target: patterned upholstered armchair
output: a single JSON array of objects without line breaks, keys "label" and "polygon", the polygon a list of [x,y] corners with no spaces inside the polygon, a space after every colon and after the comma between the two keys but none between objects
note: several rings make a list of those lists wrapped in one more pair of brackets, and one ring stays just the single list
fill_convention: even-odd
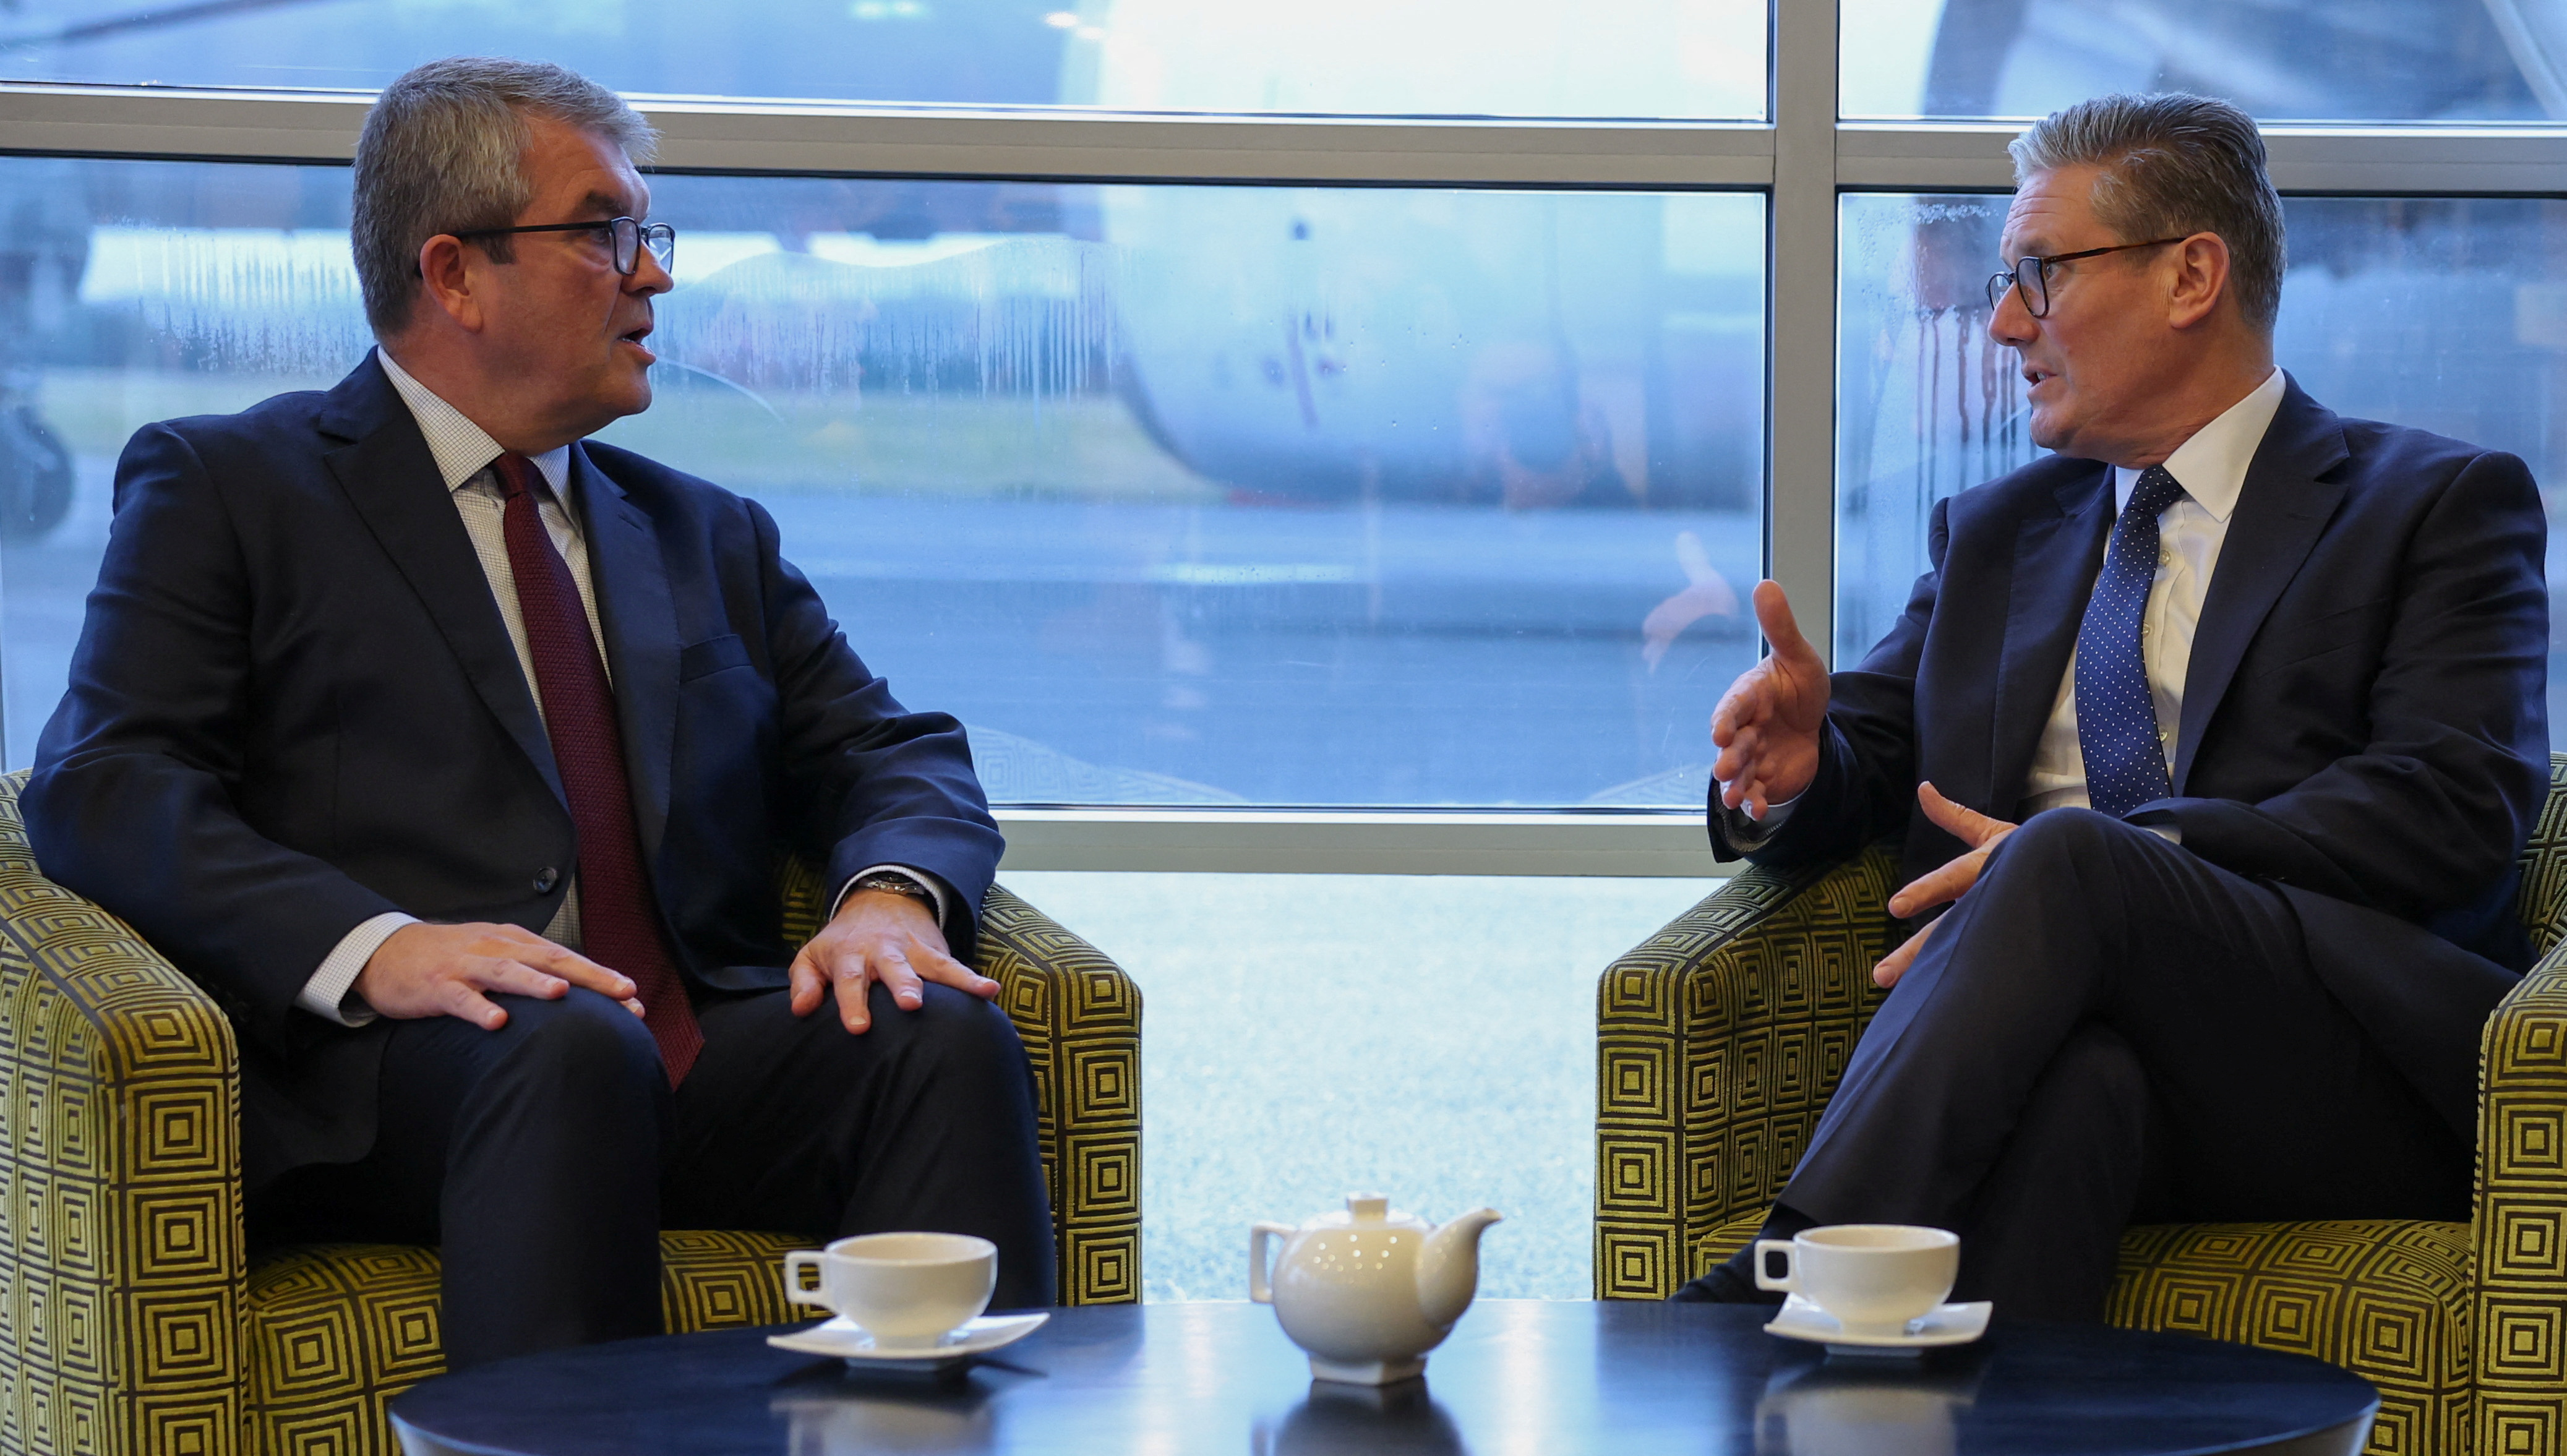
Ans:
[{"label": "patterned upholstered armchair", "polygon": [[[111,915],[44,879],[32,863],[16,804],[23,773],[0,780],[0,1452],[118,1456],[394,1453],[385,1407],[393,1395],[441,1370],[435,1250],[393,1246],[316,1246],[247,1258],[241,1223],[234,1040],[215,1005]],[[1003,889],[988,898],[978,969],[996,979],[1036,1070],[1042,1148],[1056,1221],[1062,1297],[1067,1304],[1136,1302],[1140,1286],[1139,993],[1115,964]],[[664,1235],[664,1311],[673,1330],[788,1321],[777,1259],[811,1232],[696,1231]],[[818,876],[796,860],[786,868],[786,931],[806,938],[819,923]]]},{"label": "patterned upholstered armchair", "polygon": [[[2125,1326],[2179,1331],[2308,1353],[2357,1371],[2383,1392],[2370,1451],[2403,1455],[2567,1456],[2567,755],[2556,756],[2548,805],[2525,853],[2521,912],[2543,959],[2491,1017],[2483,1035],[2475,1213],[2469,1224],[2390,1221],[2139,1227],[2126,1236],[2109,1317]],[[1658,1299],[1741,1248],[1786,1180],[1880,996],[1867,976],[1894,934],[1885,907],[1895,860],[1879,846],[1847,863],[1788,874],[1750,869],[1607,969],[1599,983],[1596,1297]]]}]

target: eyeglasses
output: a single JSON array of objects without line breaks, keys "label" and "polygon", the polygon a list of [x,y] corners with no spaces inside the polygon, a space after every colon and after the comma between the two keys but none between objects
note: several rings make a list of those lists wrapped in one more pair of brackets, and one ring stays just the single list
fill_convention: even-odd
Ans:
[{"label": "eyeglasses", "polygon": [[460,238],[468,238],[543,232],[603,232],[611,238],[614,266],[621,275],[632,276],[638,267],[640,249],[646,246],[664,270],[674,267],[675,227],[666,223],[647,223],[628,216],[619,216],[608,220],[460,230],[448,234]]},{"label": "eyeglasses", "polygon": [[2000,308],[2007,289],[2020,289],[2028,313],[2035,319],[2046,318],[2050,305],[2047,281],[2050,270],[2056,265],[2133,249],[2164,245],[2184,241],[2182,237],[2170,237],[2144,242],[2117,245],[2045,257],[2027,256],[2017,261],[2012,268],[1991,275],[1985,287],[1991,311]]}]

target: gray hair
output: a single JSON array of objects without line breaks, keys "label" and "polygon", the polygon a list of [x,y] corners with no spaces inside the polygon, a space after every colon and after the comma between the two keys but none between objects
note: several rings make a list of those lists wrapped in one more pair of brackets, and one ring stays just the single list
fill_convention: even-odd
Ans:
[{"label": "gray hair", "polygon": [[[386,89],[368,116],[355,153],[352,243],[369,322],[380,339],[405,328],[422,285],[417,270],[420,251],[430,237],[462,230],[511,226],[533,197],[521,160],[531,141],[530,116],[558,121],[616,143],[636,163],[647,163],[656,153],[657,133],[616,94],[558,65],[490,58],[450,58],[417,66]],[[495,262],[513,262],[512,238],[487,238],[483,248]]]},{"label": "gray hair", "polygon": [[2091,197],[2096,216],[2125,243],[2204,232],[2217,234],[2229,247],[2231,283],[2246,322],[2269,335],[2277,319],[2287,250],[2281,201],[2268,176],[2266,148],[2252,118],[2227,102],[2181,93],[2103,96],[2062,110],[2036,123],[2009,144],[2018,185],[2032,174],[2085,164],[2102,168]]}]

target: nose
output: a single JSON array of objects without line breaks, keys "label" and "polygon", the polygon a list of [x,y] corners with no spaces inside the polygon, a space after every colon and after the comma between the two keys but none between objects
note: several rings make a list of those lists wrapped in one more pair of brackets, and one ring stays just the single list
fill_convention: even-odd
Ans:
[{"label": "nose", "polygon": [[2019,287],[2009,287],[2001,295],[1988,323],[1987,332],[1993,341],[2006,347],[2019,349],[2036,337],[2039,331],[2038,321],[2034,319],[2024,301]]},{"label": "nose", "polygon": [[637,247],[635,270],[628,281],[628,291],[650,296],[666,293],[675,287],[674,277],[648,246]]}]

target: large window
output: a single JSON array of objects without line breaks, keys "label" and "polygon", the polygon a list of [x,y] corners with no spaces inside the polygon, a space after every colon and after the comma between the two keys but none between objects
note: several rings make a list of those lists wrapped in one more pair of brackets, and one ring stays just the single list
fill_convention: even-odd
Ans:
[{"label": "large window", "polygon": [[1367,1187],[1432,1220],[1491,1205],[1508,1220],[1486,1243],[1480,1292],[1489,1298],[1589,1298],[1595,1096],[1593,1011],[1597,970],[1698,899],[1700,884],[1678,879],[1053,872],[1001,873],[1008,887],[1118,958],[1142,985],[1148,1005],[1143,1044],[1145,1295],[1150,1300],[1243,1299],[1246,1224],[1259,1219],[1296,1223]]},{"label": "large window", "polygon": [[2284,121],[2535,122],[2567,116],[2567,14],[2549,0],[1845,0],[1844,114],[1862,119],[2036,117],[2106,92],[2179,90],[2224,97],[2261,119]]},{"label": "large window", "polygon": [[2012,119],[2110,89],[2185,87],[2233,98],[2267,123],[2292,234],[2280,358],[2323,403],[2507,448],[2567,483],[2567,22],[2537,0],[1622,0],[1582,7],[1423,0],[1266,8],[1156,0],[245,0],[158,6],[20,0],[0,21],[0,757],[22,766],[60,690],[107,526],[114,456],[140,423],[331,384],[367,347],[347,257],[347,169],[365,92],[420,60],[465,48],[562,61],[638,97],[668,138],[654,205],[682,230],[654,409],[609,437],[760,498],[859,649],[906,700],[963,716],[1011,838],[1008,882],[1131,966],[1149,999],[1146,1283],[1153,1298],[1233,1297],[1245,1223],[1307,1213],[1369,1179],[1437,1219],[1486,1200],[1517,1217],[1491,1240],[1491,1293],[1583,1294],[1595,972],[1704,889],[1705,717],[1756,646],[1740,601],[1771,574],[1841,662],[1869,648],[1919,571],[1931,502],[2031,458],[2012,362],[1983,332]]},{"label": "large window", "polygon": [[731,6],[676,0],[573,0],[535,6],[480,0],[231,0],[163,5],[146,0],[19,0],[0,9],[0,76],[26,80],[292,89],[379,88],[413,65],[461,51],[557,61],[626,93],[742,98],[824,98],[893,103],[1310,115],[1762,118],[1766,101],[1766,6],[1757,0],[1602,0],[1574,7],[1533,0],[1324,0],[1292,6],[1208,5],[1197,0],[773,0]]},{"label": "large window", "polygon": [[[674,176],[659,179],[653,211],[680,228],[676,290],[661,301],[656,405],[603,437],[757,496],[861,652],[910,701],[958,713],[972,728],[994,799],[1019,803],[1699,806],[1708,784],[1702,704],[1750,661],[1750,628],[1738,605],[1760,570],[1763,200],[1753,194],[1097,185]],[[27,246],[25,448],[41,456],[8,551],[10,756],[24,764],[61,683],[105,530],[105,484],[125,437],[150,419],[238,408],[284,390],[328,388],[368,347],[346,236],[346,169],[0,157],[0,192],[45,215]]]}]

